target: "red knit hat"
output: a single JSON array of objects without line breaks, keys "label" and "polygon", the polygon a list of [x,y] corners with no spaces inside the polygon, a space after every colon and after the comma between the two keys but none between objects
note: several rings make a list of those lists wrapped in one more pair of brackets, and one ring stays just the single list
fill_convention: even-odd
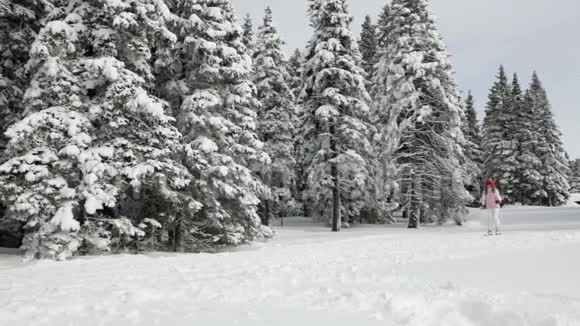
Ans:
[{"label": "red knit hat", "polygon": [[490,178],[486,180],[486,186],[495,186],[495,182],[494,179]]}]

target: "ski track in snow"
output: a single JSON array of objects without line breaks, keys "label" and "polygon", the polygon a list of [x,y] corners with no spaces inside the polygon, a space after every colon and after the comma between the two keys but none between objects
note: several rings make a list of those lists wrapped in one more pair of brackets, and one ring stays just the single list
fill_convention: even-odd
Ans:
[{"label": "ski track in snow", "polygon": [[551,223],[544,223],[545,232],[535,218],[540,210],[513,209],[505,211],[505,234],[498,237],[482,237],[483,230],[473,221],[465,227],[426,227],[420,230],[408,230],[398,227],[360,227],[333,234],[321,227],[302,223],[304,219],[289,219],[287,227],[278,229],[279,236],[273,240],[218,254],[179,255],[173,254],[129,255],[79,258],[63,263],[48,261],[22,263],[15,255],[0,255],[0,325],[273,325],[332,323],[336,325],[357,325],[464,326],[580,326],[580,219],[580,209],[543,210],[544,214],[561,214]]}]

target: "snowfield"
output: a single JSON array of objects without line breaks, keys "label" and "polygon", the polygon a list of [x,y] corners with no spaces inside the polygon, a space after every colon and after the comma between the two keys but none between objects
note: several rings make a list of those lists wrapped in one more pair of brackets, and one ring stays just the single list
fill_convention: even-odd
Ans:
[{"label": "snowfield", "polygon": [[327,325],[500,326],[580,326],[580,207],[554,209],[536,208],[509,208],[502,211],[504,236],[484,237],[479,221],[482,211],[473,210],[466,226],[425,227],[419,230],[408,230],[401,226],[358,226],[335,234],[302,218],[286,219],[286,227],[277,229],[279,235],[273,240],[218,254],[157,254],[78,258],[64,263],[45,261],[23,263],[20,257],[7,251],[0,256],[0,325],[293,325]]}]

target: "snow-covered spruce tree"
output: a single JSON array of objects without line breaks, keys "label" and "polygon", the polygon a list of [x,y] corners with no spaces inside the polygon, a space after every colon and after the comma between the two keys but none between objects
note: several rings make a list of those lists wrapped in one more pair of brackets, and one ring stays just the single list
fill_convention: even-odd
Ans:
[{"label": "snow-covered spruce tree", "polygon": [[377,62],[380,57],[381,53],[379,53],[381,49],[385,50],[387,45],[389,44],[389,36],[392,34],[390,29],[393,26],[388,24],[391,19],[391,8],[390,4],[386,4],[382,9],[379,15],[376,26],[377,48],[377,57],[378,55]]},{"label": "snow-covered spruce tree", "polygon": [[[373,149],[368,139],[372,127],[368,122],[368,105],[369,97],[364,85],[364,71],[357,65],[358,57],[357,45],[350,29],[351,18],[345,0],[309,0],[309,12],[314,32],[306,53],[303,80],[304,85],[301,95],[303,106],[301,133],[300,158],[307,174],[307,188],[304,194],[305,200],[313,217],[327,222],[331,222],[331,217],[342,215],[345,222],[361,216],[361,211],[373,211],[371,172]],[[333,230],[340,230],[340,220],[333,220]]]},{"label": "snow-covered spruce tree", "polygon": [[503,66],[500,66],[496,81],[491,88],[487,105],[483,125],[483,137],[482,148],[484,153],[483,174],[484,179],[493,178],[499,182],[498,187],[507,195],[511,196],[513,191],[512,182],[516,176],[518,145],[513,132],[515,118],[511,106],[511,92],[507,77]]},{"label": "snow-covered spruce tree", "polygon": [[[136,239],[146,235],[145,231],[133,225],[158,226],[157,222],[125,209],[121,204],[130,193],[138,193],[141,187],[156,188],[168,207],[183,207],[195,210],[198,205],[186,195],[182,195],[181,190],[190,180],[187,171],[171,157],[179,147],[180,135],[171,125],[173,120],[165,115],[163,102],[151,96],[144,87],[150,74],[149,49],[160,35],[166,35],[160,15],[167,8],[155,1],[134,1],[131,6],[115,1],[102,0],[89,3],[82,1],[56,2],[49,19],[33,43],[28,64],[33,76],[24,98],[26,117],[9,128],[6,134],[10,139],[6,152],[9,159],[0,168],[0,193],[3,202],[8,208],[7,217],[23,222],[26,234],[23,243],[29,257],[64,259],[79,252],[119,250],[138,245]],[[152,211],[150,217],[158,217],[162,211]]]},{"label": "snow-covered spruce tree", "polygon": [[376,63],[377,57],[378,42],[377,39],[377,27],[373,23],[371,17],[367,14],[363,23],[360,38],[358,44],[362,59],[362,66],[366,73],[367,80],[373,76],[374,72],[374,68]]},{"label": "snow-covered spruce tree", "polygon": [[508,126],[509,133],[505,134],[509,137],[505,140],[510,142],[515,150],[513,152],[510,158],[517,162],[514,169],[509,187],[511,188],[511,200],[518,202],[523,202],[526,195],[522,191],[523,169],[518,165],[521,153],[521,143],[516,134],[518,129],[518,126],[524,123],[518,118],[522,117],[522,111],[524,110],[525,98],[516,73],[514,73],[511,84],[509,97],[507,102],[509,115],[506,118],[512,119],[506,122],[506,126]]},{"label": "snow-covered spruce tree", "polygon": [[383,8],[379,16],[377,23],[377,54],[375,72],[371,79],[371,86],[369,90],[374,102],[371,117],[371,123],[377,126],[377,134],[373,136],[374,145],[378,161],[378,165],[375,171],[374,177],[377,181],[376,194],[377,202],[379,209],[379,214],[385,221],[394,222],[392,214],[394,210],[400,208],[398,197],[400,187],[396,180],[397,170],[394,159],[392,155],[397,149],[400,139],[399,130],[397,127],[398,122],[396,117],[397,113],[391,116],[384,111],[385,106],[388,102],[386,95],[386,84],[388,80],[387,69],[391,59],[387,46],[391,41],[393,24],[389,24],[392,17],[390,4],[386,4]]},{"label": "snow-covered spruce tree", "polygon": [[171,71],[176,73],[160,75],[159,82],[165,98],[172,99],[179,129],[183,135],[185,144],[184,163],[195,177],[190,189],[195,199],[203,205],[189,220],[184,220],[180,229],[184,236],[183,245],[188,249],[197,249],[222,245],[236,245],[250,241],[258,237],[271,235],[271,230],[262,226],[257,210],[259,199],[268,197],[270,192],[253,170],[267,166],[270,160],[267,154],[262,150],[264,144],[258,139],[256,117],[259,106],[255,86],[250,80],[252,73],[252,61],[242,40],[242,28],[236,22],[231,0],[180,0],[167,3],[173,15],[172,27],[178,39],[172,50],[157,61],[157,71]]},{"label": "snow-covered spruce tree", "polygon": [[293,208],[293,190],[295,184],[294,131],[294,124],[296,120],[294,105],[294,96],[288,82],[292,79],[286,69],[287,60],[282,50],[283,43],[273,23],[272,12],[269,6],[265,11],[265,16],[263,22],[259,29],[254,56],[254,82],[257,88],[258,100],[262,103],[258,115],[258,135],[265,145],[264,150],[271,158],[272,164],[267,167],[266,178],[267,184],[271,190],[272,200],[262,203],[265,213],[262,223],[269,226],[270,216],[286,216]]},{"label": "snow-covered spruce tree", "polygon": [[251,54],[254,50],[255,45],[255,37],[252,19],[250,15],[251,14],[246,14],[246,15],[243,20],[242,29],[243,27],[243,32],[242,41],[246,47],[248,52]]},{"label": "snow-covered spruce tree", "polygon": [[289,84],[292,90],[297,101],[301,91],[302,85],[302,79],[301,79],[303,63],[303,57],[301,52],[299,49],[295,49],[295,50],[288,60],[287,65],[287,71],[290,75],[290,79]]},{"label": "snow-covered spruce tree", "polygon": [[[22,100],[30,75],[26,73],[25,65],[29,58],[30,47],[40,29],[45,16],[50,8],[49,2],[38,0],[19,1],[3,0],[0,3],[0,162],[5,162],[4,150],[8,140],[4,133],[10,125],[17,121],[23,113]],[[15,247],[19,246],[22,235],[20,222],[4,217],[4,207],[0,205],[0,247],[5,246]]]},{"label": "snow-covered spruce tree", "polygon": [[[478,119],[476,110],[474,97],[469,89],[468,95],[465,101],[465,122],[466,128],[464,132],[464,137],[478,147],[480,147],[482,141],[482,137],[479,119]],[[480,155],[472,155],[472,159],[475,161],[482,161],[481,153]]]},{"label": "snow-covered spruce tree", "polygon": [[[299,126],[299,118],[301,110],[300,108],[299,99],[300,93],[302,89],[302,82],[303,60],[303,55],[299,49],[295,49],[295,50],[286,63],[286,70],[289,75],[287,82],[294,96],[295,101],[294,110],[294,118],[293,122],[295,127]],[[298,135],[296,132],[295,134],[296,138]]]},{"label": "snow-covered spruce tree", "polygon": [[571,161],[570,167],[571,171],[570,186],[570,193],[575,194],[580,194],[580,159],[576,159],[576,160]]},{"label": "snow-covered spruce tree", "polygon": [[[286,70],[289,75],[289,79],[287,82],[292,91],[295,100],[294,111],[294,126],[297,127],[300,125],[300,118],[301,106],[299,102],[300,95],[302,88],[303,84],[302,79],[302,75],[304,60],[302,53],[299,49],[295,49],[292,55],[291,55],[286,63]],[[299,133],[295,133],[295,137],[299,137]]]},{"label": "snow-covered spruce tree", "polygon": [[555,121],[547,93],[542,84],[536,72],[534,72],[531,84],[529,88],[529,92],[534,113],[535,129],[539,131],[540,140],[536,149],[536,155],[542,163],[539,172],[542,177],[544,194],[539,198],[542,198],[542,204],[549,206],[560,206],[566,203],[569,196],[569,190],[568,177],[570,172],[563,143],[561,139],[562,135]]},{"label": "snow-covered spruce tree", "polygon": [[475,106],[474,98],[470,90],[464,104],[465,105],[462,117],[462,125],[461,129],[465,139],[463,150],[465,156],[464,173],[466,187],[469,192],[477,198],[479,198],[480,193],[481,175],[481,167],[483,160],[481,148],[481,132]]},{"label": "snow-covered spruce tree", "polygon": [[517,160],[517,164],[515,174],[517,182],[514,183],[514,200],[522,203],[525,205],[540,204],[537,199],[543,192],[542,177],[539,172],[541,168],[541,162],[535,152],[541,138],[539,132],[536,127],[537,121],[537,117],[533,109],[533,105],[529,90],[522,94],[517,75],[514,75],[511,92],[512,97],[511,101],[515,119],[512,129],[513,135],[518,145]]},{"label": "snow-covered spruce tree", "polygon": [[[302,75],[304,60],[302,53],[299,49],[296,49],[290,57],[287,63],[287,71],[290,76],[288,83],[293,93],[295,99],[294,106],[294,118],[293,123],[294,127],[298,129],[301,124],[302,108],[302,103],[300,103],[300,94],[303,86]],[[306,188],[306,178],[304,166],[302,165],[302,161],[296,159],[299,155],[300,149],[302,142],[301,133],[295,131],[293,140],[295,149],[294,156],[296,160],[295,169],[295,184],[293,197],[298,205],[296,208],[295,214],[300,215],[308,215],[308,212],[303,204],[303,193]]]},{"label": "snow-covered spruce tree", "polygon": [[29,78],[26,72],[25,65],[29,58],[30,47],[42,25],[45,16],[51,8],[50,2],[43,0],[24,0],[20,1],[10,0],[1,0],[0,5],[0,151],[4,150],[7,140],[4,134],[8,126],[17,121],[23,110],[22,105],[22,100]]},{"label": "snow-covered spruce tree", "polygon": [[465,159],[460,148],[464,138],[460,129],[461,109],[458,93],[448,55],[426,1],[395,0],[388,9],[387,26],[378,26],[382,31],[389,31],[380,54],[378,69],[374,81],[375,107],[379,131],[374,140],[379,152],[379,161],[382,165],[377,179],[381,182],[379,194],[381,200],[389,207],[394,202],[401,202],[410,214],[409,227],[416,228],[420,220],[434,219],[439,221],[451,217],[460,218],[464,204],[470,199],[464,188],[461,165]]}]

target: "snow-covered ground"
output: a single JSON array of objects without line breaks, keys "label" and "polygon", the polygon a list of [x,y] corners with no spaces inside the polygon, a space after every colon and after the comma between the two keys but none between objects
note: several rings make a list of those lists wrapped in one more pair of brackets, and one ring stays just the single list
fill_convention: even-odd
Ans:
[{"label": "snow-covered ground", "polygon": [[375,226],[357,227],[334,234],[301,218],[289,219],[274,240],[219,254],[123,256],[81,258],[62,263],[47,261],[24,263],[13,253],[0,254],[0,325],[293,325],[327,325],[506,326],[580,326],[580,207],[556,209],[530,208],[508,208],[503,211],[504,236],[484,237],[479,221],[482,211],[474,210],[466,227],[425,227],[419,230],[408,230],[401,226]]}]

